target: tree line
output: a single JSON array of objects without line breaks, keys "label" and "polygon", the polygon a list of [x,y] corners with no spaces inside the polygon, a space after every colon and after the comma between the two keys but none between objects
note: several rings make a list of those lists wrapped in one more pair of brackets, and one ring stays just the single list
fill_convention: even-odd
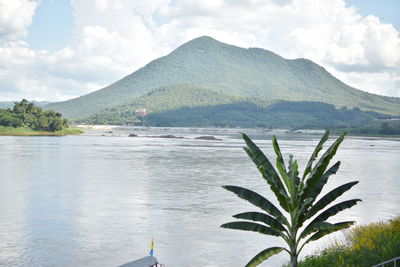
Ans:
[{"label": "tree line", "polygon": [[15,102],[14,108],[0,109],[0,126],[12,127],[16,128],[21,127],[27,127],[35,130],[50,131],[54,132],[62,129],[68,127],[68,121],[66,118],[62,118],[62,114],[59,113],[52,110],[42,110],[42,108],[38,107],[24,99],[19,102]]}]

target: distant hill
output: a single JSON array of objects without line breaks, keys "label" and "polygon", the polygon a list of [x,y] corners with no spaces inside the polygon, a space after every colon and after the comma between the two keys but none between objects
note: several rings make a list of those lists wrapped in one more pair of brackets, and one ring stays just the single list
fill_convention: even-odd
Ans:
[{"label": "distant hill", "polygon": [[[295,102],[272,100],[267,100],[234,96],[212,90],[185,85],[174,86],[158,88],[137,99],[131,103],[110,108],[83,119],[76,121],[81,123],[98,124],[134,124],[154,126],[184,126],[259,127],[275,128],[279,127],[292,128],[343,127],[358,126],[384,116],[378,113],[362,111],[358,108],[350,109],[342,108],[337,110],[333,105],[320,102],[300,101]],[[146,116],[136,115],[135,110],[144,108],[150,113]]]},{"label": "distant hill", "polygon": [[14,106],[14,102],[10,101],[1,101],[0,104],[0,108],[10,108]]},{"label": "distant hill", "polygon": [[[10,108],[14,107],[15,102],[19,102],[20,100],[16,101],[0,101],[0,108]],[[32,103],[36,106],[41,107],[45,106],[46,105],[50,104],[50,102],[46,101],[29,101]]]},{"label": "distant hill", "polygon": [[66,101],[47,105],[46,108],[53,109],[72,119],[87,117],[106,109],[110,110],[114,107],[122,104],[137,103],[139,98],[158,88],[185,84],[189,86],[213,90],[222,94],[226,94],[232,97],[273,100],[298,101],[314,101],[332,104],[339,108],[344,106],[349,107],[356,107],[366,111],[375,111],[380,113],[400,115],[400,98],[388,97],[371,94],[358,90],[347,85],[337,79],[320,66],[307,59],[287,60],[267,50],[256,48],[245,49],[223,43],[209,37],[199,37],[182,45],[168,55],[155,60],[137,71],[114,83],[102,89],[81,97]]}]

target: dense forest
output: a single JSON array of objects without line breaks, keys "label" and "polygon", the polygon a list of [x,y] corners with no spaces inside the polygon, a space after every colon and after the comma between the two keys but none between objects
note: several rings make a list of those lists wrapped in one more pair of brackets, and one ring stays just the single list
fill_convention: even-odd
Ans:
[{"label": "dense forest", "polygon": [[24,99],[19,102],[15,102],[14,107],[5,109],[0,109],[0,126],[11,127],[17,128],[20,127],[27,127],[34,130],[41,131],[48,131],[53,132],[61,130],[64,128],[68,127],[68,120],[62,117],[60,113],[49,110],[42,110],[42,108],[38,107],[33,103],[30,103]]},{"label": "dense forest", "polygon": [[398,118],[396,119],[379,119],[373,120],[361,125],[355,126],[346,127],[339,129],[333,129],[335,133],[340,133],[345,130],[349,133],[357,135],[388,135],[386,136],[400,135],[400,119]]},{"label": "dense forest", "polygon": [[143,124],[147,125],[162,126],[203,126],[232,127],[242,127],[285,128],[293,129],[306,128],[340,128],[360,126],[370,121],[381,117],[382,115],[372,112],[364,112],[357,108],[349,109],[345,108],[337,109],[332,105],[319,102],[310,102],[306,101],[292,102],[283,101],[264,107],[252,103],[246,102],[240,102],[204,107],[184,107],[179,109],[162,112],[151,113],[147,116],[143,118]]},{"label": "dense forest", "polygon": [[[274,100],[266,101],[262,99],[239,97],[216,91],[187,85],[179,85],[159,88],[150,92],[136,100],[128,104],[118,106],[105,110],[87,118],[75,121],[81,123],[98,124],[165,126],[221,127],[251,127],[296,129],[303,128],[328,128],[349,129],[361,131],[362,128],[369,127],[373,131],[381,130],[380,125],[371,125],[374,121],[391,118],[392,117],[374,112],[363,111],[358,108],[337,108],[333,105],[320,102],[300,101],[280,101]],[[139,109],[146,109],[148,114],[144,116],[135,112]],[[394,131],[392,126],[388,125],[386,132]]]},{"label": "dense forest", "polygon": [[372,112],[366,112],[356,108],[348,109],[344,107],[337,110],[333,105],[317,102],[309,102],[305,101],[295,102],[282,101],[263,108],[253,103],[244,102],[204,107],[184,107],[176,110],[152,113],[142,118],[142,124],[152,126],[195,126],[236,127],[247,127],[251,128],[255,127],[273,129],[281,128],[293,130],[302,129],[331,129],[339,133],[346,131],[351,134],[372,135],[400,135],[400,119]]}]

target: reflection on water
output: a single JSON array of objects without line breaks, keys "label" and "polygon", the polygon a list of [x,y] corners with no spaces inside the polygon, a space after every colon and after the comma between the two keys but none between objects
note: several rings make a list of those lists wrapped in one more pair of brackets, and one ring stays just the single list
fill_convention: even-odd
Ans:
[{"label": "reflection on water", "polygon": [[[220,229],[219,225],[231,220],[233,214],[254,209],[251,205],[222,189],[220,185],[231,184],[248,187],[261,193],[273,200],[273,197],[242,149],[243,142],[235,135],[224,134],[223,141],[210,141],[187,139],[129,138],[124,133],[119,133],[120,137],[101,136],[101,130],[93,135],[61,137],[0,137],[0,265],[13,266],[115,266],[147,255],[151,238],[155,239],[155,256],[167,266],[241,266],[262,249],[272,245],[281,245],[280,239],[249,233]],[[364,199],[362,203],[341,215],[336,219],[354,219],[361,223],[383,220],[400,214],[396,205],[400,202],[400,196],[397,192],[400,187],[400,144],[400,140],[355,138],[347,137],[336,158],[342,161],[341,171],[332,178],[324,192],[346,182],[359,179],[360,183],[341,199],[355,197]],[[289,152],[294,154],[303,167],[319,138],[310,136],[282,136],[280,144],[286,158]],[[269,156],[273,157],[269,136],[255,136],[261,146]],[[287,257],[283,254],[270,259],[266,265],[279,266]],[[330,239],[326,238],[309,248],[305,253],[326,244]]]}]

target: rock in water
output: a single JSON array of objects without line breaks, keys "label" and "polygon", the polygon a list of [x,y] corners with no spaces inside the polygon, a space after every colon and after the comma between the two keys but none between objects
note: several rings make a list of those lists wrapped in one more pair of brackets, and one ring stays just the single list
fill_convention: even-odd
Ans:
[{"label": "rock in water", "polygon": [[198,136],[200,137],[196,137],[195,139],[204,140],[219,140],[217,141],[223,140],[218,138],[217,138],[213,136]]},{"label": "rock in water", "polygon": [[161,138],[168,138],[181,139],[185,137],[183,137],[171,135],[161,135],[156,137]]}]

